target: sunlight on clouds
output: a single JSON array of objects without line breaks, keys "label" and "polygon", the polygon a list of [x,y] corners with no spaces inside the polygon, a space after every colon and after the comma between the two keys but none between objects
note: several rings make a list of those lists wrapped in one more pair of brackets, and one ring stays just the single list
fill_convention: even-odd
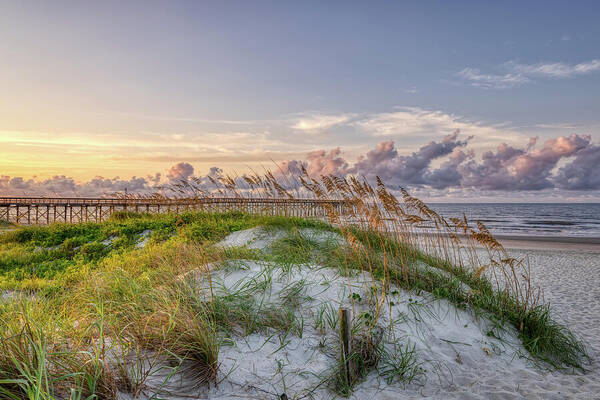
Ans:
[{"label": "sunlight on clouds", "polygon": [[494,145],[502,141],[515,142],[522,141],[525,135],[508,127],[489,125],[475,121],[470,121],[458,116],[438,111],[427,110],[416,107],[400,107],[397,111],[370,115],[353,123],[364,131],[374,136],[417,137],[436,137],[449,134],[457,130],[466,136],[474,135],[478,147]]},{"label": "sunlight on clouds", "polygon": [[220,133],[174,134],[165,135],[146,133],[143,140],[122,135],[110,135],[32,132],[14,131],[0,131],[0,173],[27,177],[38,176],[48,177],[60,173],[67,173],[77,179],[88,179],[100,173],[111,176],[128,176],[163,171],[175,162],[183,160],[194,160],[202,167],[208,168],[216,163],[237,164],[265,162],[270,163],[274,160],[281,160],[298,153],[281,151],[286,146],[279,139],[272,139],[268,132],[257,133],[241,132]]},{"label": "sunlight on clouds", "polygon": [[[175,163],[186,162],[201,170],[216,166],[226,169],[234,168],[238,171],[246,171],[250,168],[264,168],[285,160],[302,159],[309,152],[319,149],[335,148],[342,144],[349,164],[353,162],[383,138],[396,141],[395,151],[401,154],[411,154],[417,147],[456,132],[463,138],[474,137],[469,142],[469,151],[479,154],[502,143],[518,145],[546,130],[555,132],[572,127],[569,123],[551,130],[543,127],[514,127],[511,123],[492,124],[467,118],[447,112],[416,107],[398,107],[388,112],[358,114],[354,113],[304,113],[281,119],[279,125],[258,121],[247,130],[233,131],[226,130],[229,125],[218,127],[213,131],[199,129],[175,130],[165,132],[139,131],[128,134],[98,133],[45,132],[0,130],[0,146],[1,172],[13,176],[51,176],[57,174],[68,174],[76,179],[88,179],[100,173],[106,176],[144,176],[149,173],[164,172]],[[444,161],[434,158],[432,165],[438,168]],[[299,136],[298,131],[309,134]]]},{"label": "sunlight on clouds", "polygon": [[343,124],[347,122],[352,118],[353,114],[326,115],[317,114],[312,115],[308,115],[297,119],[292,126],[293,129],[303,131],[309,133],[318,133],[337,125]]}]

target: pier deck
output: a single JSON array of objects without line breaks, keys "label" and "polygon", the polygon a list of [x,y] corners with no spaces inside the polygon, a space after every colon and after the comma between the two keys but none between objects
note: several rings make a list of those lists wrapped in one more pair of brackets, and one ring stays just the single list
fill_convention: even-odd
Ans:
[{"label": "pier deck", "polygon": [[112,213],[119,211],[126,211],[150,213],[177,213],[194,210],[212,212],[221,212],[233,210],[237,210],[254,214],[291,216],[311,218],[325,218],[332,209],[340,213],[344,206],[344,202],[340,200],[252,198],[232,198],[220,197],[183,199],[132,199],[110,198],[59,198],[37,197],[0,197],[0,220],[23,225],[42,225],[58,222],[98,222],[108,219]]}]

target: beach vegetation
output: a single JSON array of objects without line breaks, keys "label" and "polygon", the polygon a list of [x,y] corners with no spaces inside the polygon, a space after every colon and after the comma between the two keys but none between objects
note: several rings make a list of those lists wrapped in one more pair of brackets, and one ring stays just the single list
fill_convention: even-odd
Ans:
[{"label": "beach vegetation", "polygon": [[14,226],[13,224],[3,219],[0,219],[0,229],[4,229],[9,228]]},{"label": "beach vegetation", "polygon": [[[183,373],[197,390],[217,382],[220,349],[233,343],[234,338],[260,332],[279,338],[282,349],[292,336],[302,338],[306,326],[302,307],[308,299],[309,278],[298,279],[279,289],[276,303],[268,301],[275,277],[316,265],[333,270],[346,279],[361,274],[371,277],[372,285],[362,295],[349,289],[346,298],[357,307],[352,327],[353,337],[351,361],[356,370],[352,380],[345,379],[341,366],[322,380],[338,393],[348,396],[356,384],[374,371],[389,383],[411,384],[425,375],[425,366],[413,344],[400,338],[390,347],[383,346],[378,321],[393,304],[389,301],[402,289],[415,294],[425,293],[491,322],[488,336],[501,338],[506,325],[517,331],[528,358],[543,368],[584,370],[590,358],[583,343],[565,326],[553,319],[550,307],[543,302],[542,293],[533,285],[526,260],[513,259],[482,223],[465,218],[448,220],[404,190],[398,199],[379,180],[375,188],[363,181],[326,177],[319,180],[304,175],[296,178],[304,196],[320,199],[342,199],[344,209],[328,208],[325,220],[251,214],[234,210],[215,213],[189,210],[180,214],[141,214],[119,211],[105,222],[21,227],[0,235],[0,289],[6,294],[0,302],[0,399],[52,399],[56,398],[115,399],[121,391],[136,397],[149,389],[159,397],[168,394],[169,379]],[[293,197],[294,193],[272,175],[248,178],[252,187],[236,187],[233,177],[220,189],[233,196]],[[218,245],[228,234],[256,227],[275,239],[262,248]],[[244,273],[246,266],[239,260],[250,260],[261,265],[260,274],[231,286],[219,285],[211,276],[219,270]],[[336,306],[325,302],[313,310],[315,328],[324,333],[335,331],[339,325]],[[418,318],[430,312],[427,304],[409,298],[407,318]],[[192,182],[178,187],[189,197],[205,195]],[[149,382],[156,370],[162,370],[165,382]],[[322,347],[332,346],[324,337]],[[150,239],[141,246],[145,234]]]}]

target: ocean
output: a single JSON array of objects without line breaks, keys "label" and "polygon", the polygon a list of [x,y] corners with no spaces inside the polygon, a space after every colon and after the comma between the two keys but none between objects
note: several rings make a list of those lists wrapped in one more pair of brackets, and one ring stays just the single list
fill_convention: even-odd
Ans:
[{"label": "ocean", "polygon": [[470,221],[481,220],[493,234],[501,235],[524,236],[573,237],[600,238],[600,203],[464,203],[430,203],[429,206],[445,217],[462,217],[465,213]]}]

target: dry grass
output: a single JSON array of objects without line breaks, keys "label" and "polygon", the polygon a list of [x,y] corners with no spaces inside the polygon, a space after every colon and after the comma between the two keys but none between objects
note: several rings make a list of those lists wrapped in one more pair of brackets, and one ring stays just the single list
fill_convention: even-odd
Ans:
[{"label": "dry grass", "polygon": [[116,399],[118,390],[129,392],[136,398],[142,391],[151,389],[160,392],[161,388],[149,387],[146,382],[150,375],[168,364],[172,374],[183,372],[197,388],[215,380],[217,371],[219,346],[209,301],[200,301],[196,293],[181,279],[181,275],[197,269],[216,259],[214,254],[208,255],[197,245],[178,243],[162,246],[129,257],[107,260],[105,268],[96,271],[65,294],[39,300],[24,296],[18,301],[1,303],[0,338],[0,398],[21,399],[84,398]]},{"label": "dry grass", "polygon": [[[292,301],[288,310],[268,310],[258,317],[243,310],[244,296],[233,296],[228,300],[200,293],[193,279],[211,282],[210,267],[227,256],[202,243],[227,232],[215,218],[180,232],[181,239],[151,245],[142,251],[110,254],[99,266],[74,277],[68,292],[53,292],[45,298],[25,297],[9,302],[0,302],[0,399],[52,399],[57,397],[115,399],[120,389],[135,397],[148,390],[168,396],[161,387],[149,388],[148,378],[167,364],[172,374],[185,373],[200,387],[215,382],[218,370],[219,333],[236,329],[248,333],[264,327],[297,332]],[[365,373],[378,365],[388,381],[409,381],[420,373],[420,366],[411,347],[398,347],[398,356],[380,353],[377,337],[377,320],[386,311],[385,301],[392,284],[413,290],[422,290],[517,329],[524,345],[533,359],[555,368],[583,368],[588,356],[581,342],[565,327],[553,321],[539,289],[532,284],[527,260],[513,259],[480,221],[471,222],[466,217],[448,220],[403,189],[397,198],[379,179],[375,186],[355,178],[343,179],[335,176],[311,177],[304,171],[299,177],[277,177],[269,172],[262,176],[227,177],[213,183],[215,190],[208,190],[199,180],[181,182],[149,197],[199,199],[213,196],[234,197],[241,200],[235,207],[260,213],[260,209],[244,205],[244,200],[254,198],[339,200],[335,203],[319,203],[326,221],[343,236],[345,245],[320,248],[301,236],[288,237],[274,246],[274,260],[281,263],[302,264],[317,256],[320,263],[337,268],[349,277],[358,271],[365,271],[382,283],[370,294],[374,312],[362,323],[355,356]],[[281,219],[271,223],[289,224],[295,229],[303,220]],[[432,269],[424,271],[414,267],[420,260]],[[113,217],[125,220],[133,216],[124,214]],[[483,248],[487,256],[482,258],[476,248]],[[324,309],[322,327],[326,325],[326,313]],[[460,284],[465,283],[470,289],[466,292]],[[341,391],[349,394],[351,386]]]},{"label": "dry grass", "polygon": [[[449,300],[461,307],[469,306],[476,311],[486,313],[503,322],[511,324],[518,330],[524,345],[535,360],[544,362],[555,368],[583,368],[588,356],[583,345],[567,328],[551,320],[549,307],[544,304],[542,291],[532,283],[528,260],[513,258],[481,221],[470,221],[467,217],[447,219],[402,188],[399,198],[389,191],[378,177],[375,186],[351,176],[347,179],[334,176],[311,177],[304,168],[299,176],[275,176],[271,171],[262,176],[257,174],[240,177],[227,176],[219,181],[212,180],[216,189],[209,191],[198,180],[182,181],[170,188],[173,198],[181,197],[201,199],[215,194],[242,199],[258,198],[340,200],[343,205],[322,203],[327,221],[339,229],[349,246],[344,247],[342,268],[359,268],[382,280],[384,284],[378,298],[373,326],[383,309],[386,289],[392,281],[409,289],[422,289]],[[418,258],[453,275],[457,281],[463,281],[473,289],[464,294],[460,288],[448,280],[415,270],[412,266]],[[480,257],[479,247],[488,256]]]}]

